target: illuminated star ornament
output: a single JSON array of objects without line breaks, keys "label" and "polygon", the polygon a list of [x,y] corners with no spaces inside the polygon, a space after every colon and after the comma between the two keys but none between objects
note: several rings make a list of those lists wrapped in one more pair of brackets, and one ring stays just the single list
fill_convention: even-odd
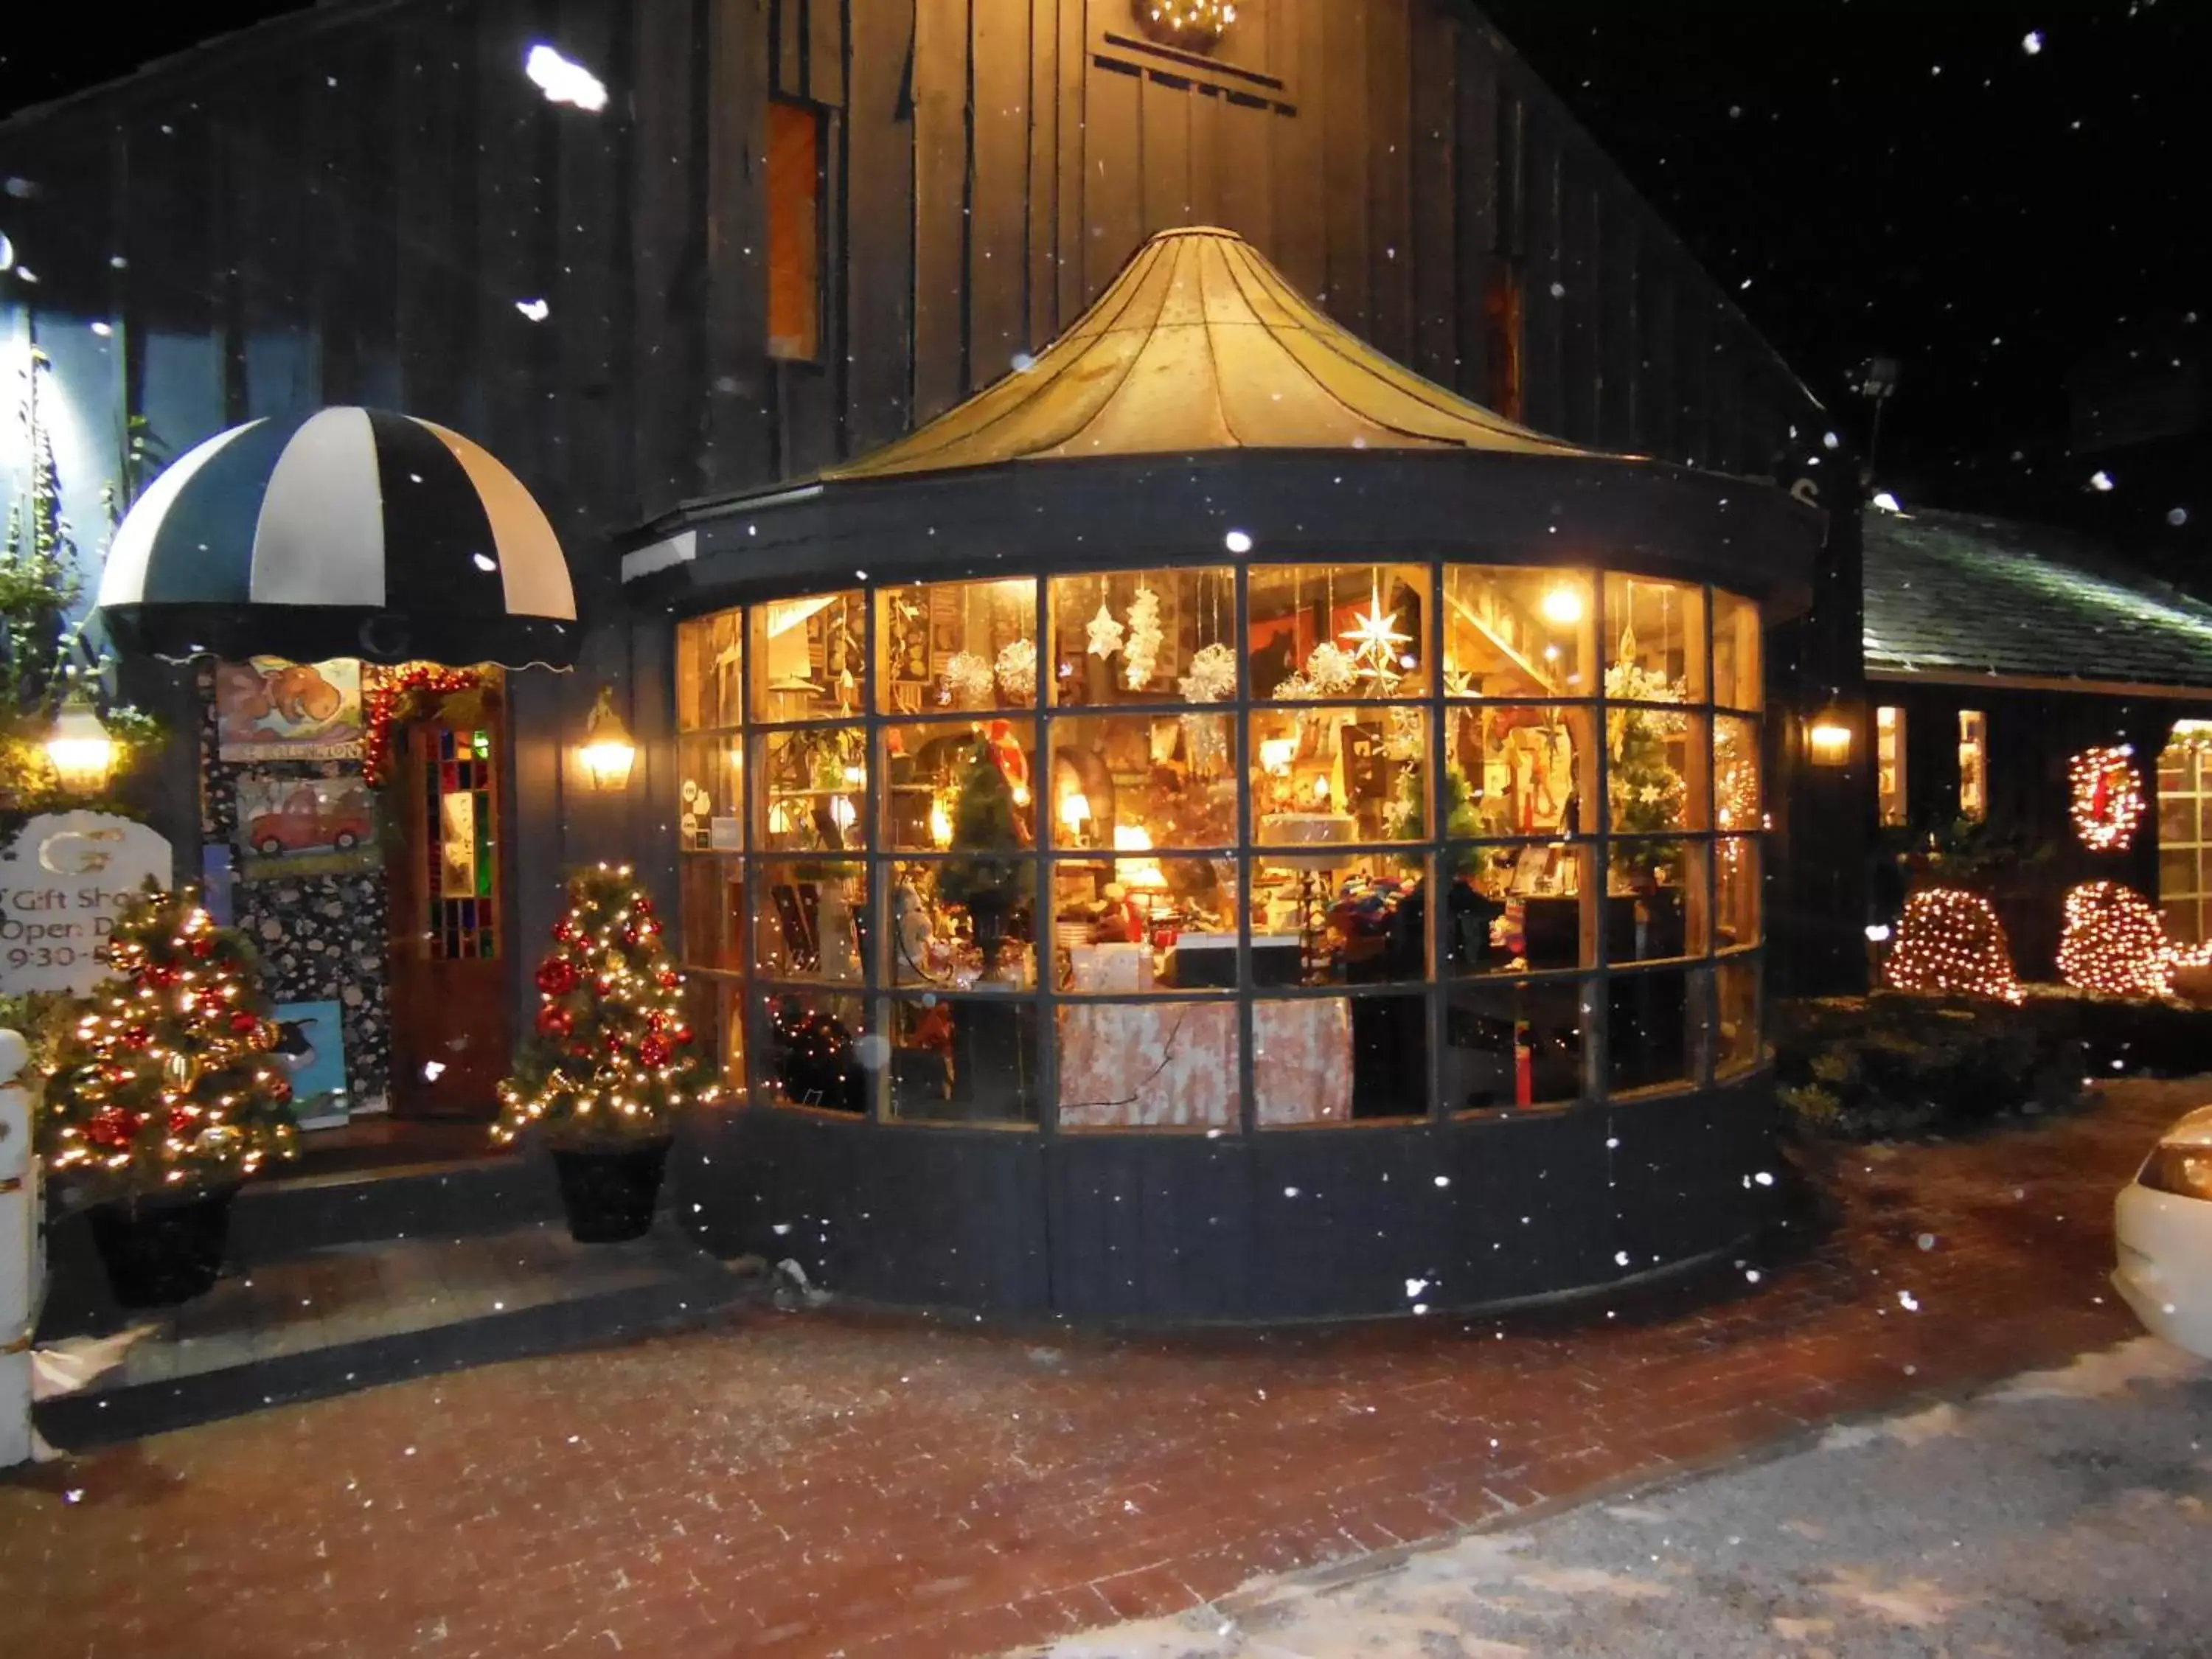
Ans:
[{"label": "illuminated star ornament", "polygon": [[1353,627],[1343,631],[1340,637],[1352,646],[1361,678],[1375,681],[1380,689],[1388,690],[1401,678],[1399,647],[1411,643],[1411,636],[1396,630],[1397,612],[1384,610],[1376,583],[1367,613],[1355,613]]},{"label": "illuminated star ornament", "polygon": [[1122,647],[1125,633],[1122,624],[1113,617],[1103,599],[1097,611],[1086,625],[1088,654],[1104,659],[1111,658]]}]

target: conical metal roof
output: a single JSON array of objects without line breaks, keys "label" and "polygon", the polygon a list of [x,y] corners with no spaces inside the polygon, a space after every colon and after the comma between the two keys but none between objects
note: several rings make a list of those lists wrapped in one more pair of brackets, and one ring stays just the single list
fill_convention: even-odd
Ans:
[{"label": "conical metal roof", "polygon": [[1573,456],[1595,453],[1529,430],[1404,368],[1310,306],[1256,250],[1231,230],[1196,227],[1163,232],[1150,239],[1086,313],[1033,361],[900,441],[823,475],[827,479],[865,479],[1036,460],[1245,449],[1437,449]]}]

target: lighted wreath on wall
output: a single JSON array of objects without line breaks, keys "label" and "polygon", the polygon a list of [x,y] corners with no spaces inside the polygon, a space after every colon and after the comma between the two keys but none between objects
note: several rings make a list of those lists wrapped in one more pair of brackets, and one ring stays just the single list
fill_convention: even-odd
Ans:
[{"label": "lighted wreath on wall", "polygon": [[2124,852],[2131,847],[2146,802],[2134,763],[2131,744],[2094,747],[2074,757],[2069,768],[2071,793],[2070,817],[2078,838],[2090,850]]},{"label": "lighted wreath on wall", "polygon": [[1236,21],[1236,6],[1228,0],[1133,0],[1132,9],[1138,25],[1147,34],[1164,44],[1201,52],[1216,46]]}]

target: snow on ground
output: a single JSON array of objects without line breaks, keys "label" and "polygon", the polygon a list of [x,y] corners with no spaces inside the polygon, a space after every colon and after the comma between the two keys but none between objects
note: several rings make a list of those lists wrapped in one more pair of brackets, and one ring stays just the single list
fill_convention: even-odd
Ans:
[{"label": "snow on ground", "polygon": [[1048,1659],[1508,1659],[1568,1654],[1597,1659],[1678,1653],[1708,1659],[1875,1659],[1931,1654],[2148,1659],[2212,1653],[2212,1367],[2148,1336],[2005,1384],[1976,1399],[1832,1430],[1810,1449],[1613,1504],[1594,1504],[1515,1530],[1471,1534],[1445,1547],[1292,1580],[1264,1580],[1190,1613],[1066,1637],[1042,1650]]}]

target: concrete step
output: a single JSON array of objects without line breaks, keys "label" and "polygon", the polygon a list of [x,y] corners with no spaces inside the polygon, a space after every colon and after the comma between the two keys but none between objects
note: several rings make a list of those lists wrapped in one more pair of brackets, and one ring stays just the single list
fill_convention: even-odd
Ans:
[{"label": "concrete step", "polygon": [[441,1239],[413,1238],[334,1243],[228,1272],[207,1295],[179,1308],[152,1313],[77,1315],[49,1305],[38,1342],[69,1359],[108,1366],[79,1390],[38,1403],[33,1421],[52,1444],[74,1451],[295,1401],[498,1361],[593,1346],[697,1322],[747,1294],[754,1283],[702,1254],[665,1216],[646,1238],[619,1244],[576,1245],[558,1222]]}]

